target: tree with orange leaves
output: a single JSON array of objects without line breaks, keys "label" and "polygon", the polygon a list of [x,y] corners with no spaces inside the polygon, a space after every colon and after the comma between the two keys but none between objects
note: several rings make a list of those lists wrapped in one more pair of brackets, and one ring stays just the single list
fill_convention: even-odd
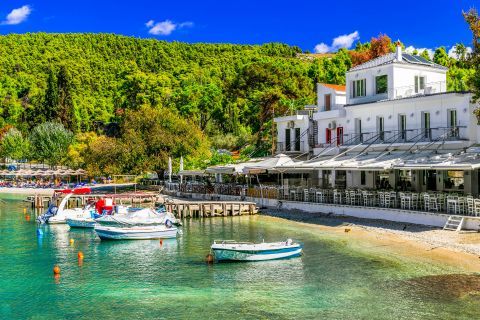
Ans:
[{"label": "tree with orange leaves", "polygon": [[392,43],[391,38],[384,34],[380,34],[377,38],[373,37],[370,42],[370,46],[359,46],[359,50],[350,51],[351,58],[353,66],[361,64],[370,60],[387,54],[393,51],[392,48]]},{"label": "tree with orange leaves", "polygon": [[[475,71],[474,76],[470,79],[469,84],[473,92],[473,102],[476,102],[480,100],[480,18],[477,10],[472,8],[467,12],[463,12],[463,16],[469,27],[472,32],[473,40],[473,51],[470,57],[469,63]],[[476,111],[477,116],[480,120],[480,112],[478,108]]]}]

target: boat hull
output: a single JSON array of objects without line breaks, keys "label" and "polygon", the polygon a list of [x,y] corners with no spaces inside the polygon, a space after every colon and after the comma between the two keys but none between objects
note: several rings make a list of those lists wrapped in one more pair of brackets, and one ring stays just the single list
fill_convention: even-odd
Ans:
[{"label": "boat hull", "polygon": [[286,248],[266,250],[236,250],[220,248],[212,248],[216,261],[263,261],[281,259],[291,258],[300,256],[302,252],[302,247],[289,247],[291,248]]},{"label": "boat hull", "polygon": [[94,220],[90,218],[82,218],[84,219],[78,218],[80,219],[72,218],[68,218],[67,217],[66,222],[70,227],[71,228],[94,228],[95,224],[96,224],[95,220]]},{"label": "boat hull", "polygon": [[141,227],[120,228],[114,227],[97,226],[94,229],[98,236],[103,240],[140,240],[159,239],[176,238],[177,234],[177,228],[163,228]]}]

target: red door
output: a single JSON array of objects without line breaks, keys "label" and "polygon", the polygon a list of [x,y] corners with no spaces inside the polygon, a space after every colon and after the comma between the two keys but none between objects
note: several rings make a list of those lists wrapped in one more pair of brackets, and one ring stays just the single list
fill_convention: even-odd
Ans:
[{"label": "red door", "polygon": [[330,144],[331,142],[331,130],[328,128],[326,128],[326,144]]},{"label": "red door", "polygon": [[342,145],[343,143],[343,127],[337,127],[337,132],[336,130],[337,138],[337,146]]}]

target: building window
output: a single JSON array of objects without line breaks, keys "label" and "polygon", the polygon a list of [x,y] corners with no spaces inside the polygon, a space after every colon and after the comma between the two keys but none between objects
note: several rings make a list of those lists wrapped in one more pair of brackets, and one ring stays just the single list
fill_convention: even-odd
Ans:
[{"label": "building window", "polygon": [[331,109],[331,94],[326,94],[324,95],[325,111],[330,111]]},{"label": "building window", "polygon": [[454,137],[458,137],[459,135],[459,129],[457,126],[457,114],[456,109],[449,109],[448,112],[448,117],[447,122],[448,120],[448,126],[450,129],[450,136]]},{"label": "building window", "polygon": [[425,87],[425,77],[423,76],[415,76],[415,93],[422,93],[424,91]]},{"label": "building window", "polygon": [[377,130],[378,136],[380,141],[384,141],[385,137],[384,130],[385,132],[384,125],[384,118],[382,117],[377,117]]},{"label": "building window", "polygon": [[376,94],[383,94],[387,93],[388,87],[388,76],[386,75],[376,76]]},{"label": "building window", "polygon": [[366,79],[360,79],[362,80],[358,80],[352,81],[352,98],[366,96]]},{"label": "building window", "polygon": [[361,179],[360,183],[361,185],[365,185],[366,183],[366,173],[365,171],[361,171],[360,174],[360,181]]},{"label": "building window", "polygon": [[398,119],[399,135],[401,140],[405,141],[407,138],[407,134],[406,127],[407,129],[406,119],[406,115],[400,114]]},{"label": "building window", "polygon": [[453,171],[448,171],[444,172],[444,189],[449,190],[460,190],[464,189],[464,171],[455,171],[451,170]]},{"label": "building window", "polygon": [[424,133],[424,137],[428,139],[431,139],[431,135],[430,118],[430,113],[428,112],[422,112],[422,128]]}]

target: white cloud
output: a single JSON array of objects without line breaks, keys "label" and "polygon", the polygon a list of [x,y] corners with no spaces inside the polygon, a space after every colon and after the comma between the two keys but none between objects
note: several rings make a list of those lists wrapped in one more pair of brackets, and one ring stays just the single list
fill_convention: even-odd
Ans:
[{"label": "white cloud", "polygon": [[194,23],[190,21],[186,21],[188,22],[183,22],[179,24],[178,25],[179,28],[193,27],[194,25]]},{"label": "white cloud", "polygon": [[14,9],[7,15],[5,20],[1,22],[3,23],[1,24],[10,25],[15,25],[19,24],[23,22],[27,19],[30,14],[32,10],[30,6],[29,5],[25,5],[19,8],[15,9]]},{"label": "white cloud", "polygon": [[418,55],[421,55],[423,51],[425,51],[426,50],[430,58],[432,59],[434,55],[434,49],[426,48],[418,48],[411,46],[405,48],[405,52],[411,54],[416,50],[418,53]]},{"label": "white cloud", "polygon": [[335,37],[332,42],[332,43],[331,47],[324,43],[317,44],[314,49],[316,53],[324,53],[337,51],[342,48],[347,48],[347,49],[351,47],[355,41],[359,40],[360,36],[358,31],[355,31],[349,34],[346,34]]},{"label": "white cloud", "polygon": [[[456,46],[452,46],[448,51],[448,55],[453,58],[458,59],[458,57],[456,53]],[[472,52],[472,48],[470,47],[466,47],[466,52],[467,54],[471,54]]]},{"label": "white cloud", "polygon": [[315,46],[314,51],[316,53],[326,53],[330,51],[330,47],[326,44],[324,43],[320,43]]},{"label": "white cloud", "polygon": [[177,23],[170,21],[172,20],[167,20],[160,22],[155,23],[155,21],[154,20],[150,20],[145,24],[149,29],[149,33],[153,35],[162,35],[167,36],[171,34],[173,32],[178,29],[190,27],[193,27],[193,22],[187,21],[188,22]]},{"label": "white cloud", "polygon": [[149,28],[153,27],[154,23],[154,20],[150,20],[144,25],[147,25],[145,26]]}]

